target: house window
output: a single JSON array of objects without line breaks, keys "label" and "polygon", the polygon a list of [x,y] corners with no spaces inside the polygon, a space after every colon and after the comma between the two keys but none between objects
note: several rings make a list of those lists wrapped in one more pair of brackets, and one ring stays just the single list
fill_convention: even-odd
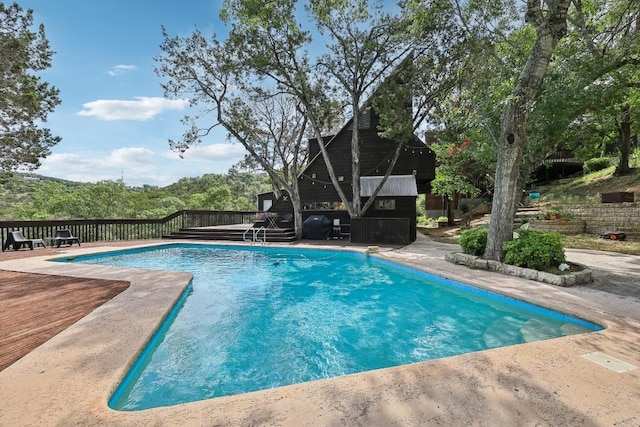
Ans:
[{"label": "house window", "polygon": [[360,114],[359,115],[359,129],[371,129],[371,109],[366,109],[368,110],[364,112]]},{"label": "house window", "polygon": [[320,211],[324,210],[328,211],[335,210],[345,210],[344,203],[340,202],[303,202],[303,210],[308,211]]},{"label": "house window", "polygon": [[[372,112],[370,108],[365,111],[358,114],[358,128],[361,129],[371,129],[372,127],[372,118],[371,116]],[[353,125],[352,123],[349,127],[350,130],[353,130]]]},{"label": "house window", "polygon": [[376,199],[375,204],[376,209],[379,210],[395,210],[396,206],[395,201],[395,199]]}]

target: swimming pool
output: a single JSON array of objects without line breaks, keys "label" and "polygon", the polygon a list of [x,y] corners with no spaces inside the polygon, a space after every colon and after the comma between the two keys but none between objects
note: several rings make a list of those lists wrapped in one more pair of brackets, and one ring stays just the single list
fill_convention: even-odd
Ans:
[{"label": "swimming pool", "polygon": [[114,394],[109,406],[122,410],[136,410],[258,390],[487,349],[601,329],[596,325],[562,314],[357,253],[279,248],[173,244],[152,248],[74,258],[75,262],[120,266],[180,270],[194,273],[193,283]]}]

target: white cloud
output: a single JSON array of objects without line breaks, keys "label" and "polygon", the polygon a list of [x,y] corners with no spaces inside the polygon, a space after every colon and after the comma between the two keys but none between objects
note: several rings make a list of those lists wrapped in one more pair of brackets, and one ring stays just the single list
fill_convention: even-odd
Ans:
[{"label": "white cloud", "polygon": [[96,117],[101,120],[112,121],[124,120],[141,121],[149,120],[167,110],[181,110],[185,108],[189,105],[189,100],[184,99],[176,100],[170,100],[159,97],[135,97],[134,100],[97,100],[83,104],[84,110],[78,112],[77,115]]},{"label": "white cloud", "polygon": [[[218,144],[201,145],[191,148],[185,152],[183,158],[184,160],[223,161],[231,159],[236,162],[243,158],[246,153],[246,151],[242,145],[229,143],[216,143]],[[168,151],[162,154],[165,158],[175,159],[179,159],[179,154],[172,151]]]},{"label": "white cloud", "polygon": [[115,66],[111,69],[106,72],[111,76],[115,76],[123,74],[129,71],[134,71],[138,68],[134,65],[127,65],[121,64],[123,65],[117,65]]},{"label": "white cloud", "polygon": [[111,173],[111,167],[106,163],[105,159],[83,157],[77,154],[62,153],[64,154],[52,154],[42,161],[42,166],[38,169],[37,173],[47,176],[53,176],[67,180],[83,182],[95,182],[104,180],[117,179],[117,177]]},{"label": "white cloud", "polygon": [[38,169],[37,173],[48,176],[79,182],[95,182],[107,180],[118,180],[122,178],[127,185],[134,186],[151,185],[164,186],[177,182],[180,178],[201,176],[207,173],[226,173],[230,167],[243,157],[244,151],[241,145],[237,144],[222,143],[195,148],[184,159],[180,159],[177,154],[169,151],[163,152],[156,152],[150,149],[141,147],[127,147],[114,149],[106,153],[91,152],[61,153],[50,155],[42,161],[42,166]]},{"label": "white cloud", "polygon": [[106,160],[109,164],[117,166],[117,165],[134,164],[142,165],[147,164],[152,164],[156,154],[151,150],[139,147],[129,147],[127,148],[121,148],[113,150],[107,158]]}]

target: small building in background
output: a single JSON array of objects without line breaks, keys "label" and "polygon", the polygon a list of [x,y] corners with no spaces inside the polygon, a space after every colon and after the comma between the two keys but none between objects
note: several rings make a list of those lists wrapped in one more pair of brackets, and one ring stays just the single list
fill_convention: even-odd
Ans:
[{"label": "small building in background", "polygon": [[[410,241],[415,241],[416,195],[430,192],[431,182],[435,177],[435,154],[426,144],[415,137],[403,147],[398,160],[379,198],[365,214],[364,218],[388,218],[379,224],[392,223],[391,218],[406,218],[409,222],[408,237]],[[330,179],[328,171],[317,140],[309,140],[311,161],[297,178],[303,207],[303,220],[312,215],[325,215],[333,221],[340,221],[341,238],[351,238],[351,219]],[[360,116],[360,178],[363,189],[360,195],[363,206],[371,195],[373,184],[380,182],[385,173],[399,143],[378,136],[379,118],[373,108],[369,108]],[[347,199],[352,200],[352,155],[351,150],[352,118],[334,135],[323,140],[336,176]],[[258,210],[284,214],[293,211],[288,193],[276,201],[274,193],[265,193],[258,196]],[[360,243],[380,243],[373,240]]]}]

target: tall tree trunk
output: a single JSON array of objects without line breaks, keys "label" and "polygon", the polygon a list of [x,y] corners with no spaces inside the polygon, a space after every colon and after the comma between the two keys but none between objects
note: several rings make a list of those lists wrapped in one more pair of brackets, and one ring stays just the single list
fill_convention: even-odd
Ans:
[{"label": "tall tree trunk", "polygon": [[[314,132],[326,167],[331,181],[340,199],[344,204],[351,218],[358,216],[358,212],[354,210],[352,203],[346,196],[337,178],[329,155],[323,140],[321,129],[315,117],[309,117]],[[307,111],[311,111],[310,107],[307,105]],[[359,193],[359,179],[358,181],[358,195]]]},{"label": "tall tree trunk", "polygon": [[[498,154],[493,202],[487,244],[484,257],[493,260],[503,260],[504,256],[503,244],[512,239],[516,202],[522,194],[516,194],[518,190],[518,178],[523,153],[527,146],[526,131],[529,112],[538,92],[544,75],[551,60],[551,55],[559,40],[565,35],[567,28],[567,11],[572,0],[553,0],[543,3],[538,0],[527,0],[526,20],[536,28],[537,37],[526,63],[510,96],[511,101],[501,116],[501,131],[498,143]],[[547,10],[542,10],[541,4],[546,4]]]},{"label": "tall tree trunk", "polygon": [[607,144],[606,143],[606,138],[607,134],[605,132],[601,132],[600,137],[600,142],[601,146],[600,155],[599,157],[605,157],[606,153]]},{"label": "tall tree trunk", "polygon": [[626,175],[632,172],[629,166],[629,161],[631,145],[631,124],[630,108],[629,104],[624,104],[621,109],[620,132],[620,158],[619,163],[615,171],[616,175]]},{"label": "tall tree trunk", "polygon": [[299,188],[297,177],[298,171],[297,161],[294,161],[294,170],[295,174],[293,174],[294,178],[291,183],[291,189],[289,195],[291,197],[291,201],[293,209],[294,219],[294,228],[297,240],[302,240],[303,230],[302,203]]},{"label": "tall tree trunk", "polygon": [[[517,185],[521,158],[526,142],[526,135],[520,135],[516,138],[517,123],[526,122],[526,114],[515,114],[511,112],[509,120],[503,119],[503,131],[500,139],[495,180],[494,194],[492,206],[487,245],[484,258],[496,260],[503,260],[503,244],[512,239],[514,217],[517,198]],[[510,129],[514,133],[505,133]]]},{"label": "tall tree trunk", "polygon": [[296,192],[291,194],[291,200],[293,208],[294,220],[294,228],[297,240],[302,239],[303,229],[302,204],[300,196],[298,192]]},{"label": "tall tree trunk", "polygon": [[519,167],[518,180],[516,186],[516,200],[514,208],[514,219],[519,207],[524,205],[525,199],[525,188],[527,181],[527,179],[530,174],[529,169],[521,165],[520,169]]},{"label": "tall tree trunk", "polygon": [[395,150],[392,158],[382,179],[373,192],[365,204],[361,207],[359,215],[360,217],[364,216],[368,209],[373,203],[375,199],[388,179],[396,165],[400,155],[402,147],[407,143],[403,140],[402,142],[398,144]]},{"label": "tall tree trunk", "polygon": [[360,124],[359,99],[355,98],[352,102],[352,106],[354,109],[354,113],[352,123],[351,154],[352,158],[352,209],[356,214],[351,217],[360,217],[361,215],[360,175],[360,145],[359,128]]},{"label": "tall tree trunk", "polygon": [[455,195],[451,198],[447,197],[447,224],[450,226],[454,225],[454,218],[455,214],[454,209],[456,202],[456,195]]}]

